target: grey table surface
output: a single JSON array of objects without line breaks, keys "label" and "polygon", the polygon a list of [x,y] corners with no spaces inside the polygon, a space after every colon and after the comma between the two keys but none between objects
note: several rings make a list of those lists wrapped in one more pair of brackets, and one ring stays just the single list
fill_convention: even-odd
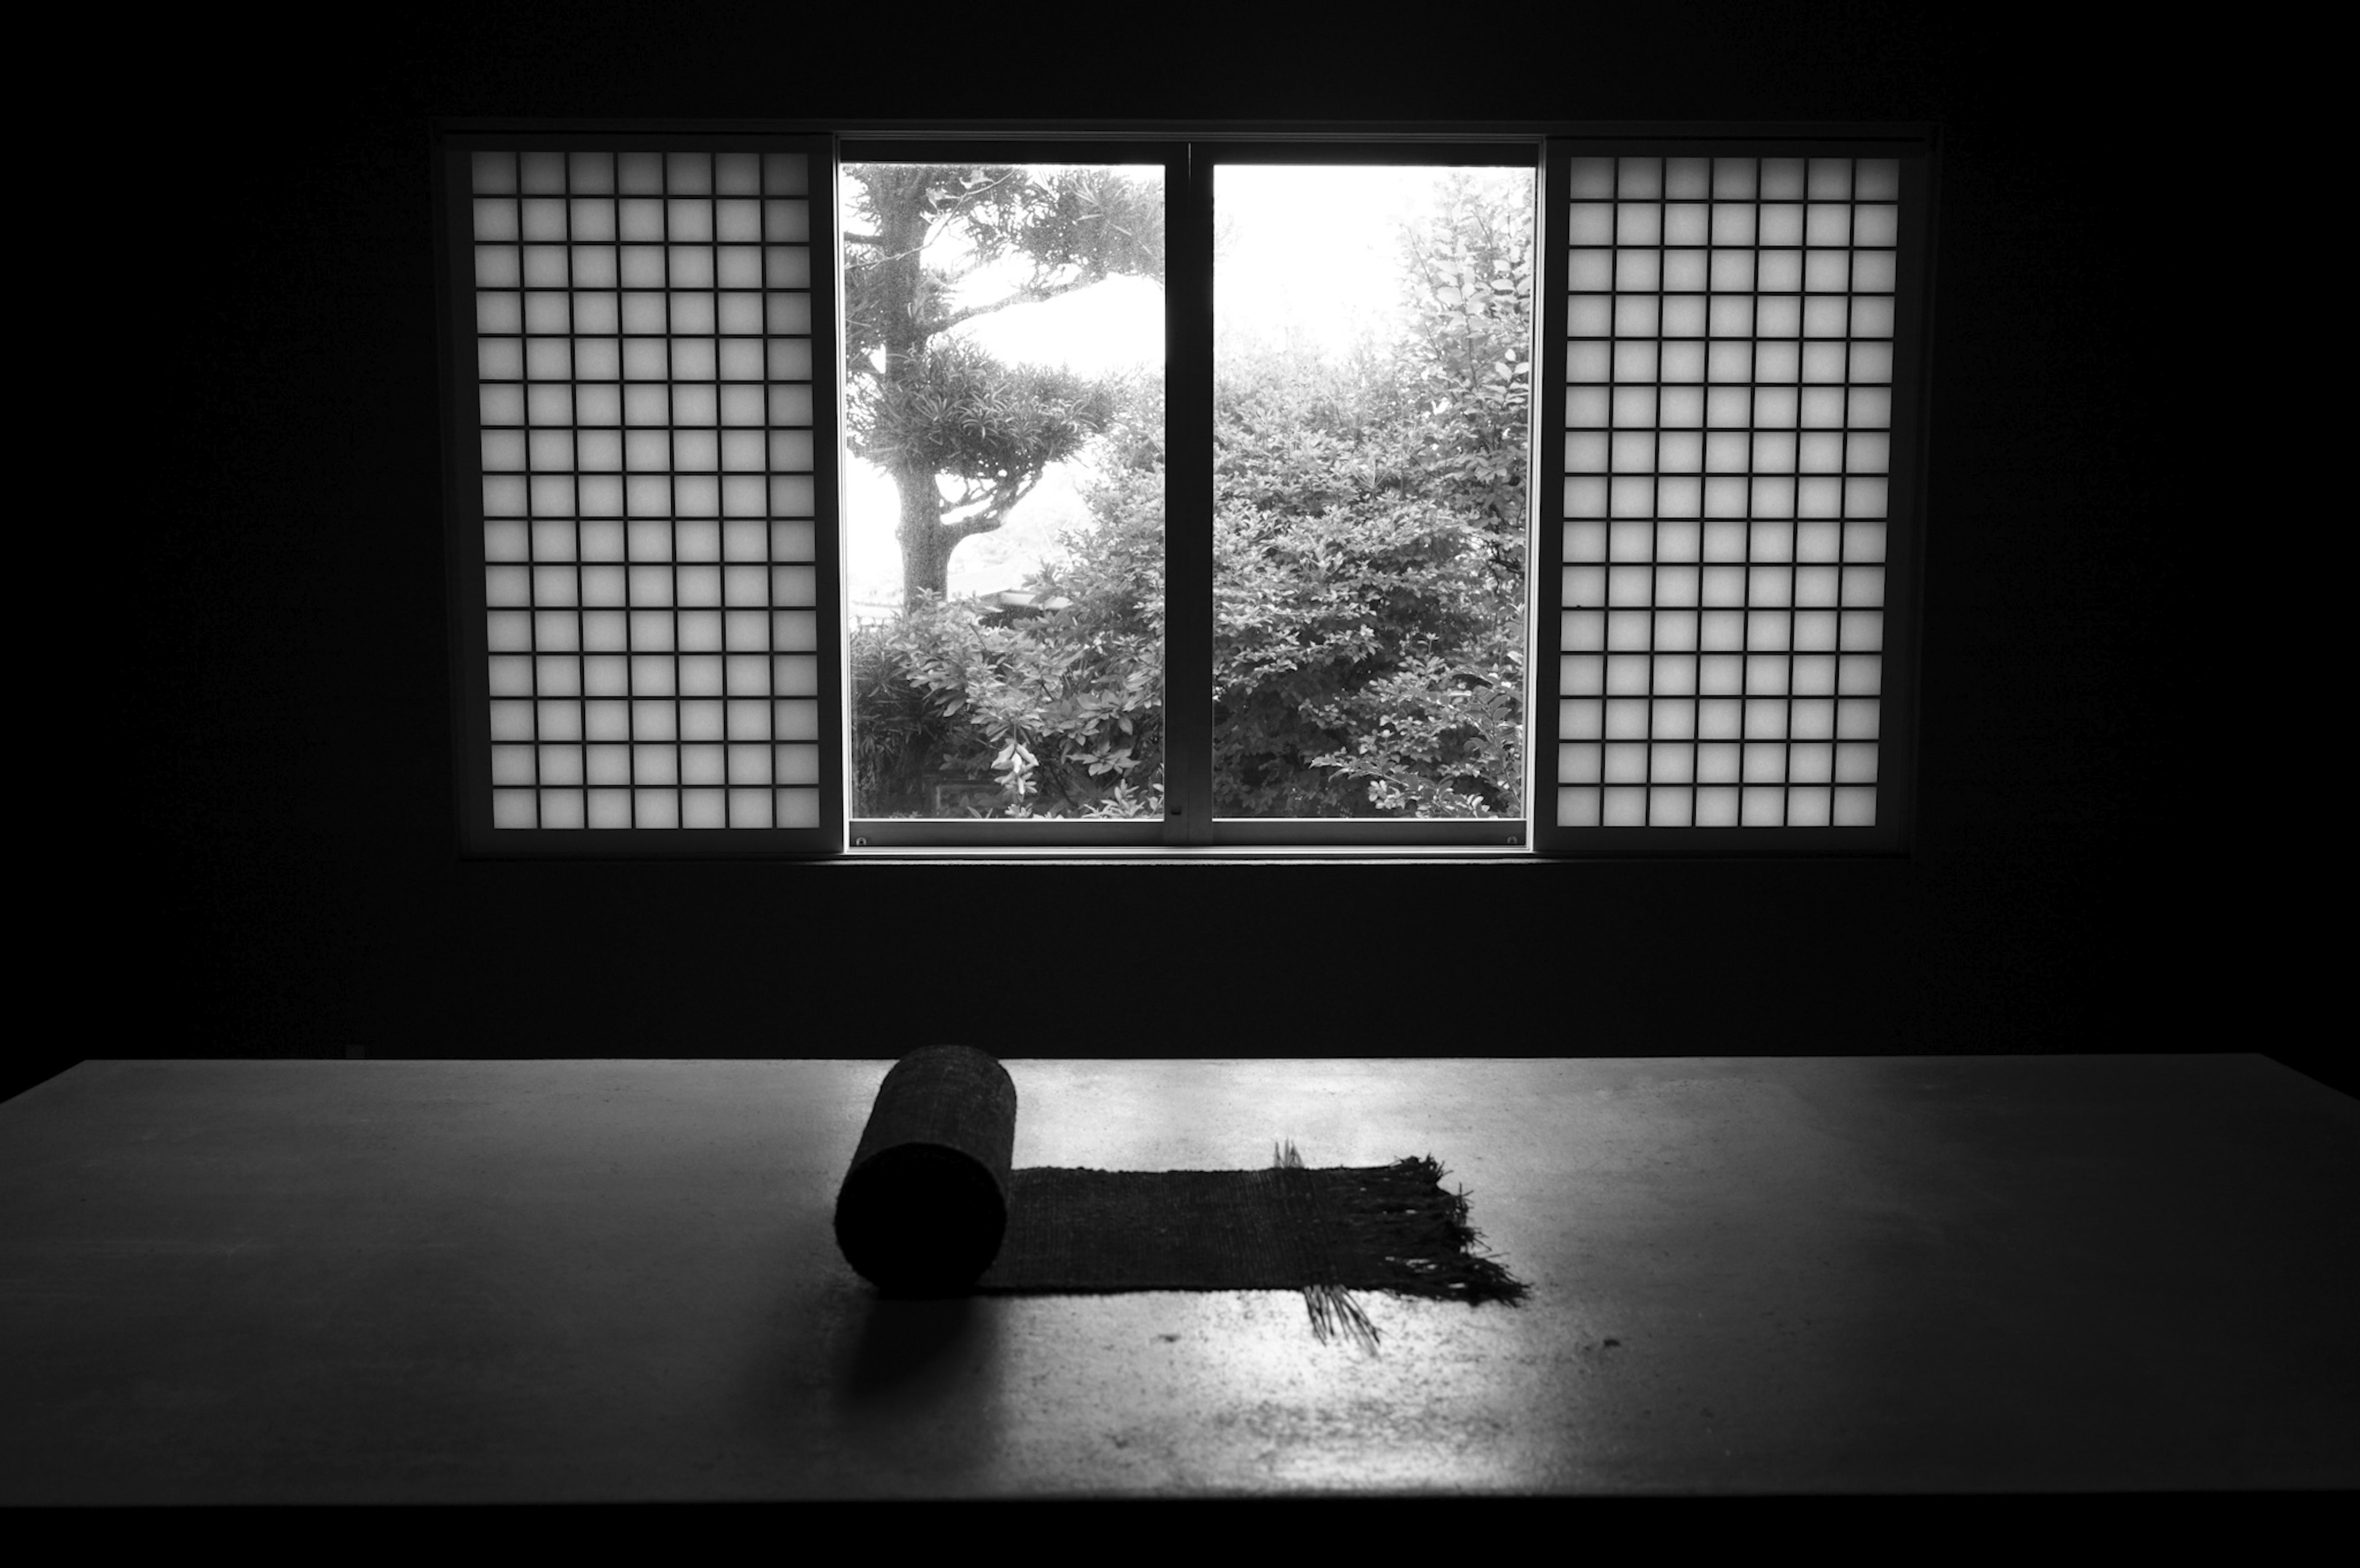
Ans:
[{"label": "grey table surface", "polygon": [[1258,1166],[1287,1138],[1317,1166],[1433,1154],[1467,1190],[1485,1241],[1533,1290],[1520,1307],[1367,1298],[1381,1349],[1314,1340],[1301,1297],[1276,1291],[882,1302],[842,1263],[829,1228],[834,1196],[887,1062],[880,1061],[90,1061],[0,1106],[0,1504],[333,1503],[1318,1494],[1787,1494],[2344,1487],[2360,1482],[2360,1104],[2256,1055],[1006,1062],[1020,1091],[1017,1163],[1147,1170]]}]

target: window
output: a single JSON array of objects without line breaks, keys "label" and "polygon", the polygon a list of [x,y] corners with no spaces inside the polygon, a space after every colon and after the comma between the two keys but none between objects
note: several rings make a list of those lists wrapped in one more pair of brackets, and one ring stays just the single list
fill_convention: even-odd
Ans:
[{"label": "window", "polygon": [[[470,853],[588,856],[1344,850],[1490,856],[1891,853],[1907,841],[1931,147],[1926,135],[1601,137],[1491,130],[1329,138],[1218,134],[989,138],[442,130],[457,789]],[[1270,313],[1288,286],[1310,317]]]}]

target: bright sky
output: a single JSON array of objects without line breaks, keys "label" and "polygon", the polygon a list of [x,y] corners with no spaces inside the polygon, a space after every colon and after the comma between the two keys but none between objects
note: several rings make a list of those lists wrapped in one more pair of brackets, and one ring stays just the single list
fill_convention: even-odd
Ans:
[{"label": "bright sky", "polygon": [[[1216,335],[1280,338],[1291,328],[1306,344],[1340,352],[1365,328],[1384,329],[1400,309],[1396,224],[1424,211],[1427,193],[1448,173],[1444,169],[1226,165],[1216,170]],[[1015,306],[968,323],[962,332],[1006,361],[1067,365],[1086,376],[1131,365],[1160,365],[1164,356],[1162,289],[1150,280],[1120,277],[1043,303]],[[1059,523],[1082,520],[1070,474],[1053,471],[997,534],[964,543],[952,559],[951,592],[956,594],[1013,588],[1051,546]],[[851,577],[857,615],[899,601],[900,563],[893,534],[898,504],[890,480],[853,459],[847,474]],[[999,297],[1027,270],[1012,261],[967,280],[975,301]],[[853,212],[858,188],[846,177],[841,209]],[[1139,178],[1161,183],[1161,169],[1148,169]]]},{"label": "bright sky", "polygon": [[1216,333],[1277,339],[1291,328],[1325,351],[1341,352],[1364,327],[1382,331],[1399,316],[1398,223],[1419,212],[1442,169],[1233,165],[1216,169],[1214,179],[1216,225],[1221,240],[1216,260]]},{"label": "bright sky", "polygon": [[[1215,172],[1216,223],[1221,238],[1216,267],[1217,332],[1277,337],[1290,328],[1326,350],[1342,350],[1364,326],[1381,325],[1399,310],[1396,224],[1418,214],[1442,171],[1437,169],[1231,165]],[[1116,278],[1043,304],[1016,307],[970,324],[968,334],[1003,356],[1068,365],[1080,372],[1160,362],[1163,355],[1161,291],[1146,279]],[[1011,261],[969,279],[976,299],[995,297],[1024,275],[1024,264]]]}]

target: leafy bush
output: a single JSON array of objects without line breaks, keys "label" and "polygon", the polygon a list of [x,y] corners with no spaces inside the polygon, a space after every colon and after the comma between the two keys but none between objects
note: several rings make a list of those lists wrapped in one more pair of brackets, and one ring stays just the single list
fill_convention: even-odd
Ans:
[{"label": "leafy bush", "polygon": [[1160,816],[1163,680],[1160,640],[1089,634],[1076,611],[1065,611],[1031,625],[1013,624],[971,602],[928,603],[887,623],[858,628],[853,639],[857,783],[864,814],[925,814],[927,773],[995,782],[1000,793],[993,815]]}]

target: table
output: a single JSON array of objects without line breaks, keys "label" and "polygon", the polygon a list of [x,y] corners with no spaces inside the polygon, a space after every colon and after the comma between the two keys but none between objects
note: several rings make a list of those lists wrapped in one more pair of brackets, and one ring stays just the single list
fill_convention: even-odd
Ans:
[{"label": "table", "polygon": [[1522,1307],[1366,1299],[1384,1340],[1377,1356],[1313,1340],[1301,1297],[1279,1292],[880,1302],[834,1250],[830,1210],[885,1061],[89,1061],[0,1107],[0,1503],[317,1503],[1417,1494],[1819,1494],[2350,1486],[2360,1479],[2360,1104],[2255,1054],[1498,1060],[1007,1061],[1021,1094],[1016,1162],[1168,1170],[1260,1165],[1287,1138],[1317,1166],[1432,1153],[1470,1192],[1474,1223],[1534,1293]]}]

